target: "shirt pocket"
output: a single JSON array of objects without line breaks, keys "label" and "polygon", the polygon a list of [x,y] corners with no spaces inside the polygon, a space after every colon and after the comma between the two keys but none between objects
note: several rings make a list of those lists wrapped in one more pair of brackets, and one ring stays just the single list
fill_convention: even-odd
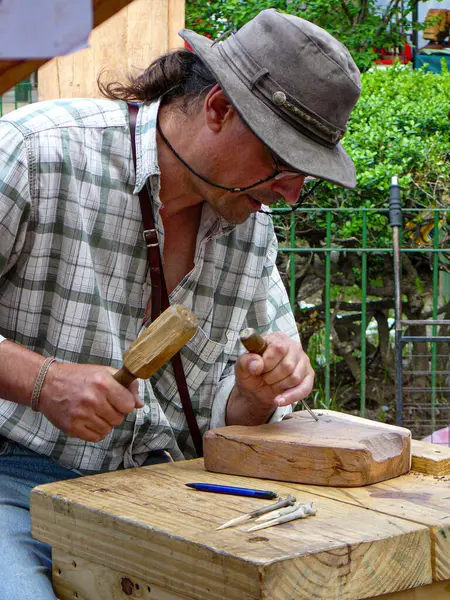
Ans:
[{"label": "shirt pocket", "polygon": [[[197,392],[207,378],[207,387],[212,389],[218,383],[239,335],[239,331],[227,330],[220,342],[211,339],[205,331],[199,327],[196,333],[184,347],[181,352],[184,373],[194,409],[197,409],[195,398]],[[181,408],[181,402],[177,396],[178,391],[172,364],[168,363],[153,379],[154,390],[163,406],[171,404]]]},{"label": "shirt pocket", "polygon": [[191,395],[194,394],[210,371],[212,366],[216,364],[220,356],[227,353],[228,345],[228,335],[225,335],[223,339],[219,342],[210,339],[203,329],[199,328],[194,336],[186,345],[182,355],[183,365],[187,382]]}]

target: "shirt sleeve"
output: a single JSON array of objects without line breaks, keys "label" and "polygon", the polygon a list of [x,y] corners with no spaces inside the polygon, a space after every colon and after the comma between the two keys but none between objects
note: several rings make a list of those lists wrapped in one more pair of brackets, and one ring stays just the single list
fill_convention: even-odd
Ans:
[{"label": "shirt sleeve", "polygon": [[[17,260],[23,247],[31,210],[31,203],[28,162],[23,136],[14,125],[6,121],[0,121],[0,134],[2,141],[0,148],[0,278],[5,276]],[[6,339],[0,335],[0,342]]]},{"label": "shirt sleeve", "polygon": [[[273,234],[267,255],[267,259],[254,300],[247,315],[246,321],[243,327],[251,327],[257,329],[263,336],[273,331],[282,331],[296,341],[300,340],[294,316],[291,309],[287,293],[275,263],[278,247],[275,234]],[[212,409],[210,429],[226,426],[225,420],[227,401],[235,383],[234,370],[234,365],[240,352],[244,351],[238,343],[236,350],[223,373],[216,392]],[[269,422],[275,422],[280,421],[294,410],[292,406],[278,407],[273,414]]]}]

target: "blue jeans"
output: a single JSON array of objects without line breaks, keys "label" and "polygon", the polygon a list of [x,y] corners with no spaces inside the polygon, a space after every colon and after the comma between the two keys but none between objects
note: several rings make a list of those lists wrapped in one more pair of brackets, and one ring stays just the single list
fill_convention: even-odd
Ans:
[{"label": "blue jeans", "polygon": [[[29,495],[32,488],[41,484],[79,477],[78,473],[58,465],[48,458],[26,449],[19,445],[9,442],[0,436],[0,600],[56,600],[51,581],[51,548],[47,545],[31,538],[30,527]],[[157,462],[164,462],[171,459],[162,454],[156,453],[150,455],[145,464],[153,464]]]}]

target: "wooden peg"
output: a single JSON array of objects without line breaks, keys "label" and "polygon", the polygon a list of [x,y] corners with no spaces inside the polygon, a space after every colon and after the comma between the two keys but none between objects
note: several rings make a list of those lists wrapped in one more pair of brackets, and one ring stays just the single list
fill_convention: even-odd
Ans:
[{"label": "wooden peg", "polygon": [[137,378],[146,379],[150,377],[179,351],[195,334],[198,326],[196,317],[189,309],[181,305],[173,305],[168,308],[142,332],[124,354],[124,366],[113,376],[118,382],[127,387]]}]

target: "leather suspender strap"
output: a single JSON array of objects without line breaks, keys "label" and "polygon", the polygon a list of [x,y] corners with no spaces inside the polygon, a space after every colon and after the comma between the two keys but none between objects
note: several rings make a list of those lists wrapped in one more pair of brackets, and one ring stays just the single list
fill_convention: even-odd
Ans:
[{"label": "leather suspender strap", "polygon": [[[152,320],[154,320],[161,314],[162,308],[162,286],[161,275],[162,271],[157,232],[155,225],[151,201],[147,186],[145,185],[139,194],[140,205],[144,227],[143,235],[147,250],[147,261],[151,279],[152,291]],[[135,133],[138,108],[133,105],[128,105],[129,113],[133,160],[136,170],[136,154]]]},{"label": "leather suspender strap", "polygon": [[[152,294],[151,298],[152,304],[151,317],[153,321],[170,305],[159,248],[157,233],[153,214],[151,198],[147,186],[146,184],[139,193],[139,198],[144,228],[143,236],[147,247],[147,260],[151,281]],[[198,456],[203,456],[202,437],[193,411],[180,354],[179,352],[171,359],[179,394],[192,439]],[[135,135],[138,106],[128,104],[133,159],[136,170],[136,150]]]}]

